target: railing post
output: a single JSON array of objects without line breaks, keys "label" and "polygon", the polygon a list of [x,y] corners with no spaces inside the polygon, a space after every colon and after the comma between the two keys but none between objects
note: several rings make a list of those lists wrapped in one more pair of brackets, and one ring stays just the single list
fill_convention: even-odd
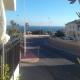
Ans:
[{"label": "railing post", "polygon": [[1,56],[1,77],[0,75],[1,80],[3,80],[4,74],[4,45],[2,45]]}]

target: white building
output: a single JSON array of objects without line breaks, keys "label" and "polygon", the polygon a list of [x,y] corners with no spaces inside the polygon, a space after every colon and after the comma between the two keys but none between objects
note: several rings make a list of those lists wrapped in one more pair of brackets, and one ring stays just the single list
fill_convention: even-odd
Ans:
[{"label": "white building", "polygon": [[65,25],[65,30],[66,36],[68,36],[74,38],[74,40],[80,40],[80,20],[75,20],[71,22],[70,22]]},{"label": "white building", "polygon": [[[12,10],[12,11],[15,11],[16,10],[16,0],[0,0],[0,43],[3,44],[3,50],[4,50],[4,43],[6,45],[9,39],[11,38],[7,35],[6,30],[7,30],[7,27],[6,26],[7,23],[6,23],[7,21],[6,21],[6,12],[7,10]],[[19,63],[18,63],[19,62],[19,56],[18,57],[14,57],[14,60],[17,60],[18,59],[18,62],[16,62],[14,63],[12,62],[13,65],[10,67],[11,68],[11,71],[10,72],[12,71],[12,76],[9,76],[11,79],[10,80],[17,80],[17,78],[19,77]],[[13,60],[10,57],[11,57],[11,55],[10,56],[8,56],[8,58],[5,59],[5,55],[7,56],[6,54],[7,54],[6,51],[3,51],[3,53],[1,52],[2,54],[1,54],[0,58],[2,63],[0,64],[1,65],[1,72],[0,72],[2,75],[3,76],[3,79],[5,75],[4,75],[4,64],[5,64],[5,61],[7,65],[7,62],[6,61],[8,61],[9,58],[11,59],[9,61]],[[8,65],[11,65],[10,62],[8,62]],[[13,66],[15,64],[16,64],[15,67]],[[13,68],[14,67],[14,70],[12,70]],[[4,53],[5,52],[5,54]],[[5,49],[6,50],[6,49]],[[12,54],[13,54],[13,53]],[[15,53],[14,53],[15,54]],[[11,73],[10,74],[11,74]]]}]

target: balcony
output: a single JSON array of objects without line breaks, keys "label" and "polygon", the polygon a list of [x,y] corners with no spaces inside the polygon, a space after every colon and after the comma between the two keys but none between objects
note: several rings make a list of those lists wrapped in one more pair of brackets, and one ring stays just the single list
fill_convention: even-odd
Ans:
[{"label": "balcony", "polygon": [[[11,79],[9,80],[15,80],[14,77],[15,79],[15,75],[16,71],[15,71],[19,64],[20,59],[19,61],[20,57],[19,59],[20,55],[19,52],[20,54],[19,45],[20,47],[19,43],[20,45],[20,40],[21,39],[17,38],[15,39],[14,39],[10,41],[5,45],[4,49],[5,55],[4,60],[5,64],[8,64],[10,68],[9,69],[10,77]],[[3,54],[2,50],[3,50],[1,46],[0,47],[0,63],[1,61],[0,65],[2,66],[2,55]],[[1,68],[0,75],[2,72],[2,67]],[[19,72],[19,71],[18,70],[18,72]],[[4,74],[4,76],[5,76],[5,75]]]}]

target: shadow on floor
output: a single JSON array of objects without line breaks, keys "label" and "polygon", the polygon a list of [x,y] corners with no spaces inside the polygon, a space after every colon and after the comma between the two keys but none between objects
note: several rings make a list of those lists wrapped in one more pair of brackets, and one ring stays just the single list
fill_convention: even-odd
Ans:
[{"label": "shadow on floor", "polygon": [[[27,66],[21,65],[20,72],[21,76],[21,80],[80,80],[80,65],[76,64],[72,64],[74,65],[64,65],[50,66]],[[26,64],[25,62],[24,64]]]}]

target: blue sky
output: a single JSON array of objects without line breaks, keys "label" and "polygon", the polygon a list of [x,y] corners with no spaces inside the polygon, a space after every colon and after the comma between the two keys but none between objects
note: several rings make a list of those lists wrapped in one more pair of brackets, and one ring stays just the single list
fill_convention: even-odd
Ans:
[{"label": "blue sky", "polygon": [[80,10],[80,5],[76,2],[75,4],[71,5],[69,4],[68,0],[17,0],[17,7],[16,12],[10,11],[5,12],[7,13],[7,16],[8,24],[10,20],[14,20],[20,24],[24,24],[24,22],[29,22],[30,25],[36,25],[36,26],[38,25],[43,26],[41,25],[46,26],[46,25],[59,26],[63,26],[68,22],[79,18],[77,17],[76,12]]}]

